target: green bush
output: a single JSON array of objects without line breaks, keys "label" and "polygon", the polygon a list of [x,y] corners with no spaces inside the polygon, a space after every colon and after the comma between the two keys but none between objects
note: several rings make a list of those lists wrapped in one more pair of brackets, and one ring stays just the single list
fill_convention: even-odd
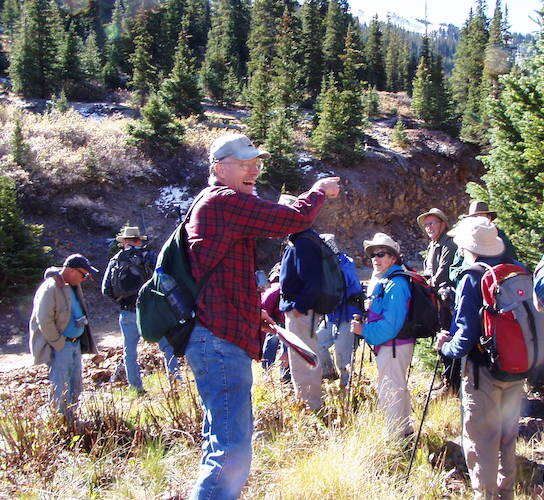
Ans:
[{"label": "green bush", "polygon": [[174,116],[162,100],[157,94],[153,94],[141,110],[142,118],[137,124],[129,124],[128,128],[128,132],[130,136],[128,140],[129,144],[137,146],[147,152],[160,152],[171,153],[178,149],[183,142],[184,130],[182,125]]},{"label": "green bush", "polygon": [[0,296],[4,295],[9,291],[18,290],[35,283],[41,276],[48,262],[45,248],[40,245],[40,237],[42,230],[42,226],[28,224],[23,220],[21,212],[17,202],[17,196],[14,182],[10,178],[0,177]]}]

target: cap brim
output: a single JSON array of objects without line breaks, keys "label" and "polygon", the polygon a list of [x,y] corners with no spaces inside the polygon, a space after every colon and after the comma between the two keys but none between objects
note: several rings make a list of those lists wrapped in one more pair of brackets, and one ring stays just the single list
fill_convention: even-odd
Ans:
[{"label": "cap brim", "polygon": [[236,152],[232,156],[240,160],[248,160],[256,158],[260,158],[267,159],[271,156],[269,152],[253,147],[246,147]]}]

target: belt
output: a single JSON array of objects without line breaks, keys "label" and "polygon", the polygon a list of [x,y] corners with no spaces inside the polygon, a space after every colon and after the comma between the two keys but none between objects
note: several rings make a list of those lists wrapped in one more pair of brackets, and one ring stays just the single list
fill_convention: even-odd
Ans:
[{"label": "belt", "polygon": [[65,337],[65,341],[72,342],[70,343],[75,343],[79,341],[80,339],[80,337],[73,338]]}]

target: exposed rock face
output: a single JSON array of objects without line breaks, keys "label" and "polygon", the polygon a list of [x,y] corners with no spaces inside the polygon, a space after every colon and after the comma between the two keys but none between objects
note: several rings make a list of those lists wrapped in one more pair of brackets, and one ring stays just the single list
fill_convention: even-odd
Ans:
[{"label": "exposed rock face", "polygon": [[[415,221],[417,215],[432,207],[442,208],[453,224],[459,215],[467,211],[469,201],[465,191],[467,181],[479,179],[483,167],[475,158],[477,151],[441,132],[421,130],[410,130],[411,148],[406,152],[400,153],[384,147],[368,149],[365,158],[358,163],[348,167],[336,167],[333,172],[342,178],[343,191],[339,200],[327,202],[318,220],[317,227],[328,232],[336,232],[339,243],[351,254],[360,253],[362,240],[371,237],[374,232],[383,231],[388,233],[400,242],[404,254],[413,259],[416,252],[425,248],[427,241]],[[306,178],[309,185],[316,176],[314,170]]]}]

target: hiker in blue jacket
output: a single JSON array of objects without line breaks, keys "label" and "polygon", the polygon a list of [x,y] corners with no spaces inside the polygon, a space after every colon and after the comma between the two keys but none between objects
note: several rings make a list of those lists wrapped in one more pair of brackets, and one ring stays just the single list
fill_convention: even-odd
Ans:
[{"label": "hiker in blue jacket", "polygon": [[[320,362],[323,367],[324,374],[336,374],[334,365],[340,374],[340,385],[345,388],[348,384],[352,367],[350,366],[352,353],[354,348],[354,336],[350,329],[350,323],[354,314],[362,315],[361,308],[353,302],[353,298],[361,295],[363,289],[359,280],[353,259],[338,250],[333,234],[322,234],[321,237],[326,243],[337,255],[345,283],[345,289],[343,301],[333,313],[327,315],[324,326],[317,331],[318,342],[318,353]],[[334,345],[334,364],[333,365],[329,349]]]},{"label": "hiker in blue jacket", "polygon": [[[285,327],[308,345],[313,351],[317,351],[317,339],[314,331],[322,318],[312,310],[319,296],[321,288],[321,249],[312,238],[320,238],[312,228],[299,233],[291,234],[288,238],[288,243],[282,258],[280,270],[280,278],[281,296],[279,308],[285,315]],[[322,406],[321,385],[322,369],[320,363],[316,368],[312,368],[295,352],[289,348],[288,356],[295,396],[304,402],[314,411]],[[282,195],[277,203],[289,205],[295,198],[288,195]]]},{"label": "hiker in blue jacket", "polygon": [[411,362],[415,339],[396,339],[404,324],[407,316],[411,294],[408,279],[400,275],[389,278],[394,272],[404,271],[401,266],[400,245],[385,233],[376,233],[372,240],[364,241],[365,254],[372,259],[373,275],[368,287],[369,304],[365,325],[352,320],[352,330],[355,334],[362,335],[369,344],[374,346],[378,371],[378,405],[385,413],[389,429],[402,437],[412,435],[413,429],[410,420],[411,408],[409,391],[407,385],[407,372]]}]

